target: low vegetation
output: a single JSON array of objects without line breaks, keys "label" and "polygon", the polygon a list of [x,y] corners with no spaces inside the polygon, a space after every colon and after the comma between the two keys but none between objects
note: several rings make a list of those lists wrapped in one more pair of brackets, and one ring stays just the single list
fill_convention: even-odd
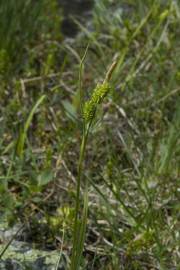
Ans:
[{"label": "low vegetation", "polygon": [[65,38],[61,33],[61,22],[64,15],[56,1],[21,1],[15,6],[13,1],[3,1],[0,5],[0,121],[1,125],[0,134],[0,209],[3,219],[11,226],[17,223],[23,224],[18,237],[24,239],[40,249],[60,251],[60,261],[64,259],[65,269],[148,270],[180,269],[179,228],[180,223],[179,210],[180,189],[179,180],[180,146],[179,142],[180,128],[180,8],[178,0],[119,1],[101,0],[95,2],[91,21],[87,27],[74,18],[74,23],[79,27],[79,33],[73,40]]}]

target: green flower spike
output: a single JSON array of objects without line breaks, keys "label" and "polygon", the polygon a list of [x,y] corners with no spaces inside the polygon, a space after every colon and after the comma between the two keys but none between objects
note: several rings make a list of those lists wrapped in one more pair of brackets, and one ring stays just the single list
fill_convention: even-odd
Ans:
[{"label": "green flower spike", "polygon": [[90,122],[94,117],[96,110],[98,104],[101,104],[104,98],[109,92],[111,88],[108,82],[103,82],[102,84],[98,84],[94,90],[90,100],[85,103],[83,111],[83,115],[84,119],[86,122]]},{"label": "green flower spike", "polygon": [[92,95],[90,99],[86,102],[85,102],[83,110],[83,117],[86,123],[88,123],[92,121],[95,115],[96,109],[98,104],[101,104],[105,96],[110,92],[111,88],[110,84],[109,83],[110,80],[113,72],[117,65],[118,61],[116,59],[112,64],[107,72],[104,82],[100,84],[98,84],[94,90]]}]

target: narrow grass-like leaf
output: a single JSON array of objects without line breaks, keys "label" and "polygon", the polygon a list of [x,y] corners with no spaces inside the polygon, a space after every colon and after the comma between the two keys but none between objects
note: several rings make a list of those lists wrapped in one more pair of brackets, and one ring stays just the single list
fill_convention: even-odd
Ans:
[{"label": "narrow grass-like leaf", "polygon": [[35,105],[33,107],[24,125],[23,129],[20,133],[17,143],[16,153],[17,153],[20,158],[24,157],[23,156],[24,146],[26,140],[27,134],[27,132],[29,128],[32,121],[34,115],[36,111],[41,104],[44,100],[46,96],[47,95],[42,95],[37,101]]}]

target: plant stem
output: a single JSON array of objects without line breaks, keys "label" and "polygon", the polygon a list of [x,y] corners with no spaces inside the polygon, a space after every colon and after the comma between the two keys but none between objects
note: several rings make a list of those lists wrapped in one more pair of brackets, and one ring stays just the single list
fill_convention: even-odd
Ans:
[{"label": "plant stem", "polygon": [[[76,197],[75,216],[74,226],[73,245],[73,251],[72,256],[71,269],[76,269],[76,264],[74,263],[76,259],[77,255],[77,248],[76,250],[79,233],[79,228],[80,230],[79,223],[79,219],[80,201],[80,193],[81,183],[83,168],[83,164],[85,153],[88,136],[91,124],[90,122],[87,126],[85,123],[84,123],[82,140],[80,150],[80,154],[78,164],[78,174],[77,178]],[[81,255],[80,253],[79,255]]]}]

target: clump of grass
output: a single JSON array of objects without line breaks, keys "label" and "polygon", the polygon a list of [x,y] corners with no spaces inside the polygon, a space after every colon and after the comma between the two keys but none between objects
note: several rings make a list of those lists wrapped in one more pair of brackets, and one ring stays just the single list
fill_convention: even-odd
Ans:
[{"label": "clump of grass", "polygon": [[[86,179],[85,185],[84,200],[84,205],[82,215],[79,213],[80,209],[80,194],[81,182],[83,174],[83,164],[85,157],[86,146],[89,133],[91,126],[95,117],[97,106],[101,104],[106,95],[110,92],[111,88],[110,81],[112,74],[117,64],[116,60],[111,66],[106,75],[104,82],[96,86],[92,93],[92,95],[89,100],[85,102],[84,106],[82,106],[83,110],[82,109],[83,119],[83,132],[79,158],[78,167],[77,187],[76,192],[76,197],[75,218],[74,225],[73,242],[72,255],[71,266],[71,270],[78,270],[82,259],[82,254],[84,245],[86,228],[87,219],[88,203],[88,184]],[[87,52],[86,50],[83,60],[85,57]],[[81,101],[82,103],[82,96]]]},{"label": "clump of grass", "polygon": [[[0,75],[7,78],[10,72],[14,75],[21,72],[27,62],[28,55],[30,47],[38,41],[43,39],[43,35],[50,31],[53,33],[57,30],[57,26],[59,31],[60,27],[60,23],[61,17],[59,13],[58,15],[56,1],[43,0],[35,1],[31,0],[27,1],[19,0],[16,3],[12,0],[7,1],[3,0],[0,3],[0,68]],[[57,13],[56,18],[52,16]],[[53,19],[53,26],[50,24]]]},{"label": "clump of grass", "polygon": [[[16,2],[15,5],[13,0],[6,1],[2,0],[0,3],[0,26],[1,24],[0,33],[0,50],[1,62],[3,61],[2,52],[6,55],[6,59],[8,58],[11,63],[15,62],[20,60],[24,49],[27,44],[32,41],[35,32],[37,33],[36,29],[40,27],[40,18],[39,18],[42,13],[43,5],[43,1],[39,1],[35,2],[31,1],[26,2],[21,0]],[[1,63],[7,66],[10,63],[6,61],[6,63]],[[18,54],[16,53],[18,49]]]},{"label": "clump of grass", "polygon": [[[30,209],[41,212],[45,216],[54,216],[58,221],[57,230],[52,233],[51,221],[47,227],[54,237],[45,236],[48,246],[58,234],[62,235],[61,256],[72,245],[70,228],[73,221],[72,194],[76,191],[76,207],[73,249],[71,260],[71,269],[128,269],[179,269],[178,251],[179,247],[178,219],[179,199],[179,109],[179,24],[180,12],[178,0],[162,1],[151,0],[145,1],[121,1],[127,6],[127,10],[117,1],[101,0],[96,2],[96,9],[91,31],[81,26],[82,33],[75,41],[75,46],[53,42],[50,31],[43,35],[43,41],[34,35],[22,43],[31,59],[25,70],[23,61],[15,61],[13,68],[18,74],[20,66],[22,78],[30,78],[30,80],[22,80],[22,84],[14,78],[16,87],[11,87],[11,78],[8,72],[12,59],[4,45],[0,53],[0,69],[7,77],[9,87],[1,88],[0,147],[1,152],[0,163],[1,175],[0,189],[1,195],[0,202],[2,211],[8,218],[10,224],[14,223],[20,216],[21,220],[28,220]],[[96,86],[90,98],[84,103],[82,88],[82,80],[86,89],[91,89],[90,85],[104,76],[105,69],[116,53],[120,57],[110,82],[107,78],[112,76],[110,71],[106,77],[104,81]],[[58,217],[56,209],[65,205],[72,210],[67,219],[67,225],[63,225],[63,217]],[[77,118],[79,106],[73,102],[76,92],[77,75],[78,69],[81,113],[82,118]],[[87,38],[92,41],[79,67],[79,62],[82,46],[87,43]],[[98,125],[96,121],[99,105],[106,113],[102,124]],[[44,93],[47,97],[45,106],[38,106],[38,114],[33,106]],[[19,142],[17,154],[14,160],[14,147],[17,137]],[[76,180],[76,167],[75,162],[79,156],[77,184]],[[28,46],[30,40],[37,45],[31,50]],[[79,130],[83,132],[80,153],[78,145],[81,138]],[[116,90],[110,96],[108,93],[114,84]],[[33,240],[40,245],[41,239],[32,236]],[[86,55],[86,74],[83,73],[83,67]],[[54,20],[50,20],[52,28],[54,30]],[[88,218],[88,233],[85,231]],[[42,46],[44,39],[47,47]],[[29,116],[24,124],[27,114]],[[62,234],[60,228],[64,228]],[[24,158],[19,159],[18,155]]]}]

